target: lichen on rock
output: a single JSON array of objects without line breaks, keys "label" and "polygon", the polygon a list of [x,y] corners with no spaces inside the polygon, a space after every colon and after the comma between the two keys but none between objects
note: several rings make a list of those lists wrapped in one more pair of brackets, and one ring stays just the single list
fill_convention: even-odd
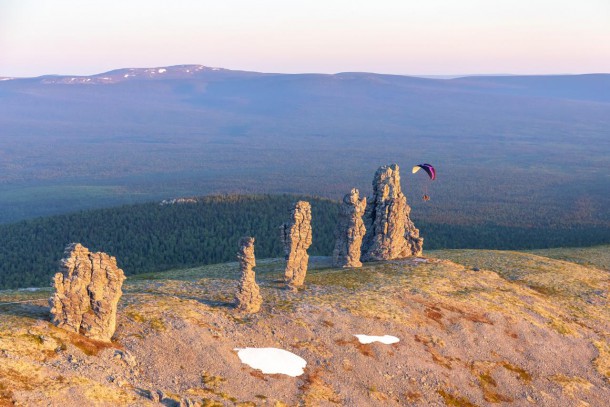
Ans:
[{"label": "lichen on rock", "polygon": [[339,217],[336,232],[336,242],[333,254],[333,266],[338,267],[362,267],[361,260],[360,262],[362,241],[365,234],[366,230],[362,217],[366,208],[366,197],[360,199],[358,189],[352,189],[350,193],[345,195],[339,210]]},{"label": "lichen on rock", "polygon": [[65,248],[65,256],[61,261],[61,271],[55,274],[53,281],[55,292],[50,302],[53,323],[59,327],[93,339],[109,342],[116,329],[116,321],[117,305],[122,293],[122,285],[125,278],[124,272],[117,265],[116,258],[102,252],[92,253],[79,243],[72,243]]},{"label": "lichen on rock", "polygon": [[311,246],[312,242],[311,213],[311,206],[309,202],[303,201],[298,201],[295,205],[291,212],[291,220],[280,227],[280,232],[287,262],[285,272],[285,280],[288,286],[293,288],[303,285],[307,270],[309,257],[306,250]]},{"label": "lichen on rock", "polygon": [[410,219],[410,213],[411,209],[407,202],[406,196],[401,191],[399,167],[396,163],[380,167],[376,172],[373,181],[373,196],[368,202],[365,217],[366,234],[363,242],[362,253],[362,261],[388,260],[413,256],[421,256],[423,248],[423,239],[419,235],[419,231]]},{"label": "lichen on rock", "polygon": [[254,250],[254,245],[255,239],[252,237],[244,237],[240,239],[237,257],[240,265],[241,277],[237,294],[236,295],[236,308],[242,311],[253,313],[258,312],[262,303],[262,299],[259,288],[255,280],[255,273],[253,269],[256,265]]}]

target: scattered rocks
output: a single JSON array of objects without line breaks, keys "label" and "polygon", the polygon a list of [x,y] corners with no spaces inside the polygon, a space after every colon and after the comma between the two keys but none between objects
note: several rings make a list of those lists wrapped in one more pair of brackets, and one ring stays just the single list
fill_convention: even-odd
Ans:
[{"label": "scattered rocks", "polygon": [[339,217],[336,234],[336,242],[333,254],[333,266],[338,267],[361,267],[362,263],[360,262],[362,241],[365,234],[366,230],[362,217],[366,208],[366,197],[360,199],[358,189],[352,189],[350,193],[345,195],[339,211]]},{"label": "scattered rocks", "polygon": [[126,350],[116,350],[114,353],[114,358],[121,361],[127,366],[132,368],[136,366],[137,364],[135,357],[128,351]]},{"label": "scattered rocks", "polygon": [[245,312],[254,313],[258,312],[262,303],[262,299],[259,288],[255,280],[255,273],[253,269],[256,265],[254,251],[254,245],[255,239],[252,237],[243,237],[239,243],[239,249],[237,257],[240,264],[241,276],[239,287],[236,296],[236,308]]},{"label": "scattered rocks", "polygon": [[189,398],[182,398],[180,401],[180,407],[198,407],[202,404]]},{"label": "scattered rocks", "polygon": [[168,407],[180,407],[181,405],[181,398],[177,395],[166,393],[160,390],[157,391],[158,394],[160,403]]},{"label": "scattered rocks", "polygon": [[312,242],[311,215],[311,205],[305,201],[298,201],[291,213],[291,220],[280,227],[282,241],[286,257],[287,263],[285,271],[285,280],[289,287],[297,287],[303,285],[307,270],[309,257],[306,250],[311,246]]},{"label": "scattered rocks", "polygon": [[410,209],[405,196],[401,191],[399,167],[396,163],[378,168],[373,181],[373,196],[368,202],[365,217],[366,234],[363,242],[362,257],[363,261],[389,260],[421,255],[423,247],[423,238],[419,237],[419,231],[414,225],[410,218]]},{"label": "scattered rocks", "polygon": [[121,287],[125,278],[123,271],[117,265],[115,258],[104,253],[92,253],[85,247],[78,243],[72,243],[65,248],[65,256],[61,261],[61,272],[55,274],[53,281],[55,292],[50,302],[53,323],[59,327],[101,341],[109,342],[116,329],[116,319],[117,305],[122,293]]},{"label": "scattered rocks", "polygon": [[146,390],[144,394],[146,398],[147,396],[151,401],[156,402],[160,402],[161,400],[161,398],[162,392],[154,390]]}]

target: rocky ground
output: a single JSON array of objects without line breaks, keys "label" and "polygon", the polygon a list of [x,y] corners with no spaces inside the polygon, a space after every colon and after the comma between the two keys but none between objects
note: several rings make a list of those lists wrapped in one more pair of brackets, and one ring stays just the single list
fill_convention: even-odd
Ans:
[{"label": "rocky ground", "polygon": [[[239,275],[237,262],[128,278],[119,307],[118,326],[112,345],[102,344],[59,329],[50,323],[48,303],[51,290],[0,292],[0,406],[171,405],[312,406],[337,405],[354,406],[403,405],[432,406],[536,405],[547,406],[607,406],[610,399],[610,310],[608,300],[610,274],[606,247],[584,252],[549,252],[547,257],[532,253],[466,250],[427,252],[427,258],[365,264],[361,269],[334,269],[327,258],[314,258],[304,287],[294,294],[281,283],[285,266],[283,260],[257,260],[256,275],[264,302],[258,315],[239,314],[233,306]],[[234,349],[246,347],[279,347],[299,355],[308,362],[303,376],[267,375],[241,363]],[[360,344],[353,334],[392,335],[401,339],[397,344]]]}]

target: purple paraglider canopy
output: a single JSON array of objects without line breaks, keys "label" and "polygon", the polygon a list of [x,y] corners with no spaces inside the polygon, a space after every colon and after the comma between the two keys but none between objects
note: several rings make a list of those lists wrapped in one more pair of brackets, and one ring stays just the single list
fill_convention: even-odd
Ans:
[{"label": "purple paraglider canopy", "polygon": [[413,167],[412,173],[416,173],[419,169],[423,169],[429,176],[431,180],[435,180],[436,176],[436,171],[434,167],[430,164],[424,163],[425,164],[420,164]]}]

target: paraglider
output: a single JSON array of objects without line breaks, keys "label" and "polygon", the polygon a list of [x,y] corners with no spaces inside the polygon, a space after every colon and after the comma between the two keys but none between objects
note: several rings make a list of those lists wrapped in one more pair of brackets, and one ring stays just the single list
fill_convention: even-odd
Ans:
[{"label": "paraglider", "polygon": [[430,164],[424,163],[426,164],[420,164],[413,167],[412,172],[413,173],[415,173],[422,169],[428,174],[431,180],[435,180],[436,176],[436,171],[434,167]]},{"label": "paraglider", "polygon": [[[422,169],[427,173],[429,177],[432,181],[436,179],[436,171],[434,167],[430,164],[426,163],[422,164],[419,164],[414,166],[412,170],[413,174],[417,173],[420,169]],[[430,200],[430,196],[428,194],[428,188],[426,184],[424,188],[424,193],[422,197],[423,201],[428,201]]]}]

